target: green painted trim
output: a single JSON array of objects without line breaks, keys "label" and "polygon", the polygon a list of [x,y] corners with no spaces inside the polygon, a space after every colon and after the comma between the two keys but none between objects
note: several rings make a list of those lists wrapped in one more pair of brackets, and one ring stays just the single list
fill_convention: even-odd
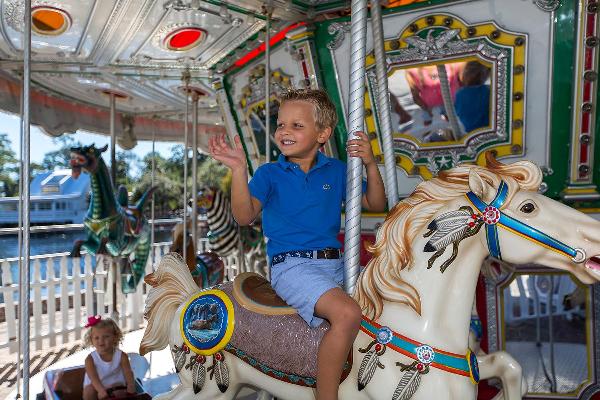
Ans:
[{"label": "green painted trim", "polygon": [[323,89],[327,91],[328,95],[335,105],[338,116],[338,122],[334,134],[334,138],[339,159],[346,161],[347,157],[345,146],[347,139],[347,130],[345,120],[347,116],[343,114],[342,100],[339,95],[338,84],[335,78],[334,65],[330,52],[326,45],[332,40],[332,35],[329,34],[328,29],[329,25],[334,22],[346,21],[350,18],[343,18],[341,19],[331,20],[315,26],[315,36],[316,62],[319,67],[322,79]]},{"label": "green painted trim", "polygon": [[223,77],[223,88],[226,94],[229,104],[229,108],[235,122],[237,132],[240,137],[241,141],[246,157],[248,168],[249,175],[253,175],[253,169],[252,164],[249,158],[247,149],[245,141],[243,136],[241,133],[242,131],[240,123],[238,119],[237,113],[235,112],[234,103],[231,96],[231,86],[229,83],[229,77]]},{"label": "green painted trim", "polygon": [[[552,96],[550,112],[551,116],[550,141],[550,167],[553,171],[552,175],[543,177],[548,186],[547,196],[553,198],[560,198],[560,192],[564,189],[569,178],[569,163],[565,156],[569,152],[564,150],[570,148],[570,142],[572,131],[573,112],[572,108],[575,85],[573,81],[573,69],[575,65],[576,35],[577,6],[578,1],[566,1],[561,3],[560,7],[556,10],[554,20],[553,67]],[[526,71],[530,74],[534,71]]]}]

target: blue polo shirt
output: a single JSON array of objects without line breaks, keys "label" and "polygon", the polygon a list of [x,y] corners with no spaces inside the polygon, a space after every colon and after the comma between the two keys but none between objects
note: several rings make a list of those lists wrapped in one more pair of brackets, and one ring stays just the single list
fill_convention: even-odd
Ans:
[{"label": "blue polo shirt", "polygon": [[263,211],[263,232],[268,239],[267,246],[267,253],[270,258],[279,253],[292,250],[316,250],[328,247],[340,248],[340,242],[336,239],[340,229],[341,210],[346,194],[346,164],[340,160],[329,158],[318,151],[316,165],[305,174],[298,165],[288,161],[281,154],[277,161],[259,166],[249,184],[250,194],[261,202]]}]

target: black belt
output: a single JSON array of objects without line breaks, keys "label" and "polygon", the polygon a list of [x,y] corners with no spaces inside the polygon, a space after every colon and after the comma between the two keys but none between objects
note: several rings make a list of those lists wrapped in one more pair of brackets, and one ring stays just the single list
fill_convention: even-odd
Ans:
[{"label": "black belt", "polygon": [[271,264],[272,266],[282,262],[288,257],[294,257],[316,259],[337,259],[341,258],[341,252],[339,249],[331,248],[327,248],[319,250],[301,250],[289,251],[277,254],[273,256]]}]

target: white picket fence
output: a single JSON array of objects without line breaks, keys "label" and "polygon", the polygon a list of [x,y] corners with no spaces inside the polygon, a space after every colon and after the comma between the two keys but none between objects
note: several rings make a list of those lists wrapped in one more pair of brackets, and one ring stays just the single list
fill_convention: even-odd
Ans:
[{"label": "white picket fence", "polygon": [[[112,292],[114,275],[111,268],[109,259],[100,255],[94,257],[86,253],[80,258],[70,258],[67,253],[32,256],[30,264],[31,278],[30,293],[31,297],[30,336],[31,350],[37,350],[71,342],[82,338],[87,316],[96,314],[111,315],[113,308],[113,297]],[[18,258],[0,259],[0,349],[8,348],[10,352],[16,352],[18,348],[17,334],[19,323],[19,309]],[[120,272],[117,267],[117,310],[119,314],[119,326],[126,332],[144,327],[143,311],[148,286],[143,282],[139,284],[135,293],[125,295],[121,293],[120,282]],[[266,261],[251,251],[245,255],[244,263],[235,255],[223,257],[225,268],[225,281],[232,280],[238,273],[251,270],[266,275]],[[170,243],[157,243],[153,245],[154,265],[158,264],[164,254],[168,253]],[[207,240],[200,240],[198,244],[199,252],[206,251]],[[146,268],[146,274],[151,273],[153,269],[152,257],[149,258]]]}]

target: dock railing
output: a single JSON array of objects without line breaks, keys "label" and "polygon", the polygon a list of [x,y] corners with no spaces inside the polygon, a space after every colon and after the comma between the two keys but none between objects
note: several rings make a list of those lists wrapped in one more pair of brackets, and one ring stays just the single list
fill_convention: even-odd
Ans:
[{"label": "dock railing", "polygon": [[[31,256],[30,263],[31,272],[30,337],[31,349],[36,350],[68,343],[82,339],[88,316],[98,314],[111,316],[113,309],[113,276],[111,259],[102,255],[93,256],[82,252],[82,258],[71,258],[67,252]],[[14,258],[0,259],[0,349],[8,348],[12,354],[18,350],[19,303],[18,259]],[[117,267],[116,281],[118,321],[120,327],[125,332],[142,328],[146,325],[143,316],[145,300],[149,287],[143,282],[139,283],[135,292],[127,295],[121,293],[120,282],[120,272]],[[225,266],[225,281],[230,281],[240,272],[253,271],[266,275],[264,255],[261,260],[252,253],[246,253],[243,264],[238,255],[222,256]],[[163,242],[153,244],[154,265],[158,265],[163,256],[169,252],[171,242]],[[208,239],[199,239],[198,244],[198,252],[207,251]],[[153,271],[152,256],[146,266],[146,275]]]}]

